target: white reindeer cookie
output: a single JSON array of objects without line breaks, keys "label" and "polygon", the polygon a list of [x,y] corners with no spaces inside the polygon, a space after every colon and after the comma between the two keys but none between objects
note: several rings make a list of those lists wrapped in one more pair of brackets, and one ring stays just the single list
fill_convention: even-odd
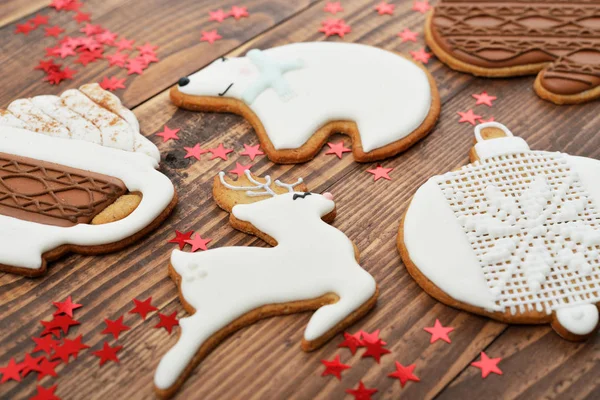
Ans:
[{"label": "white reindeer cookie", "polygon": [[600,161],[556,152],[532,151],[523,139],[516,137],[503,125],[494,122],[478,125],[475,129],[476,143],[470,154],[472,163],[452,172],[431,178],[417,190],[405,214],[398,236],[398,246],[406,268],[425,291],[445,304],[493,318],[507,323],[550,324],[558,334],[570,340],[581,340],[592,334],[598,324],[598,305],[600,301],[600,180]]},{"label": "white reindeer cookie", "polygon": [[158,171],[159,152],[155,146],[140,134],[137,120],[131,111],[122,106],[118,99],[95,84],[67,91],[60,96],[41,96],[13,101],[6,110],[0,110],[0,271],[38,277],[46,271],[47,263],[69,252],[92,254],[114,251],[130,244],[152,230],[167,217],[176,204],[177,196],[169,179]]},{"label": "white reindeer cookie", "polygon": [[405,150],[429,132],[439,116],[440,102],[435,82],[427,70],[395,53],[361,44],[314,42],[290,44],[265,50],[251,49],[245,57],[221,58],[195,74],[181,79],[171,90],[171,99],[177,106],[191,110],[236,113],[246,118],[254,128],[265,152],[272,161],[279,163],[300,163],[312,159],[319,151],[332,133],[341,132],[351,137],[355,161],[365,162],[387,158]]},{"label": "white reindeer cookie", "polygon": [[229,334],[262,318],[311,310],[315,310],[305,330],[301,348],[306,351],[314,350],[361,317],[375,305],[378,294],[377,286],[372,276],[358,265],[358,252],[352,242],[341,232],[328,224],[335,218],[335,205],[330,194],[308,193],[301,179],[293,185],[256,177],[246,170],[246,175],[234,182],[226,179],[223,173],[215,178],[213,193],[219,206],[230,213],[230,223],[237,229],[257,236],[269,243],[273,248],[245,247],[224,247],[197,253],[188,253],[175,250],[171,255],[170,272],[179,287],[182,304],[191,315],[180,320],[181,333],[177,342],[161,360],[155,374],[154,383],[157,394],[164,398],[172,396],[202,359]]}]

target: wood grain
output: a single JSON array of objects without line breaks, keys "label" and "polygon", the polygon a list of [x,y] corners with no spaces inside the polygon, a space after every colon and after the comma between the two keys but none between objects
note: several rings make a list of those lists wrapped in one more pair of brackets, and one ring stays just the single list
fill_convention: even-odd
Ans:
[{"label": "wood grain", "polygon": [[[510,327],[444,306],[426,295],[406,273],[395,247],[395,237],[401,215],[414,191],[431,176],[451,170],[466,163],[473,138],[472,126],[458,123],[458,112],[474,108],[475,112],[504,123],[536,149],[561,151],[600,159],[597,103],[560,107],[540,100],[531,90],[531,78],[487,80],[453,72],[433,59],[427,66],[437,80],[443,102],[441,119],[434,131],[406,153],[380,163],[392,169],[392,181],[374,181],[366,171],[378,164],[357,164],[348,153],[341,160],[321,152],[312,162],[293,166],[275,166],[263,156],[254,161],[253,172],[290,180],[302,175],[312,191],[335,193],[339,214],[334,224],[355,242],[361,252],[361,265],[375,277],[382,291],[378,306],[350,330],[380,330],[392,353],[382,357],[381,364],[337,348],[342,336],[312,354],[300,351],[300,340],[310,314],[286,316],[262,321],[233,335],[204,360],[186,382],[177,398],[343,399],[347,388],[356,387],[359,380],[380,390],[376,398],[409,398],[544,397],[593,398],[599,395],[598,377],[599,336],[581,345],[563,341],[547,327]],[[122,252],[98,257],[70,256],[51,265],[47,276],[39,279],[26,279],[5,274],[0,276],[0,366],[34,348],[30,337],[41,333],[40,319],[51,319],[52,301],[61,301],[69,295],[86,306],[75,312],[80,324],[69,336],[84,334],[84,341],[92,347],[75,360],[58,368],[59,378],[43,378],[41,385],[59,384],[56,394],[64,399],[95,398],[152,398],[152,378],[157,362],[177,338],[153,327],[159,321],[155,312],[145,321],[127,312],[134,306],[130,299],[151,297],[162,313],[185,316],[175,285],[167,276],[167,259],[175,245],[167,243],[175,230],[193,230],[213,240],[208,247],[265,244],[228,226],[228,215],[215,205],[211,195],[212,178],[220,171],[234,169],[236,161],[247,165],[250,159],[238,155],[244,144],[258,144],[254,131],[242,118],[233,115],[198,113],[178,109],[170,103],[166,89],[181,75],[189,74],[222,54],[239,55],[253,47],[263,48],[298,41],[325,40],[318,30],[321,20],[332,16],[323,12],[324,2],[246,2],[253,18],[218,26],[220,33],[229,39],[211,45],[197,43],[200,30],[217,27],[207,20],[207,9],[228,8],[233,2],[205,5],[182,1],[177,7],[150,0],[143,9],[128,1],[87,2],[100,23],[138,40],[160,44],[162,61],[131,82],[122,96],[140,119],[142,131],[158,145],[164,158],[160,169],[174,181],[181,199],[173,215],[152,235]],[[353,27],[345,39],[333,37],[326,40],[365,43],[405,53],[420,48],[422,43],[403,43],[395,34],[406,27],[422,32],[423,15],[410,10],[411,2],[398,3],[393,16],[380,16],[372,9],[378,1],[343,1],[344,12],[338,15]],[[49,87],[30,77],[28,57],[17,55],[21,38],[9,36],[0,46],[14,76],[0,75],[4,89],[0,105],[20,96],[50,92]],[[132,329],[122,333],[117,343],[125,347],[119,354],[122,363],[98,367],[98,359],[91,354],[107,340],[114,345],[115,341],[100,333],[104,328],[103,319],[123,316]],[[227,161],[202,159],[196,162],[186,159],[183,147],[199,143],[205,149],[222,144],[236,150]],[[500,366],[506,374],[481,380],[478,369],[469,366],[483,350],[491,357],[506,357]],[[0,398],[26,398],[34,394],[36,382],[32,374],[20,383],[11,382],[0,385]],[[422,382],[408,384],[404,388],[386,375],[394,370],[394,361],[417,365],[415,372]],[[336,354],[353,367],[344,373],[341,382],[331,377],[321,378],[321,359],[332,359]],[[440,342],[429,345],[429,335],[421,330],[438,319],[456,329],[451,334],[452,344]],[[163,143],[154,134],[165,125],[180,128],[180,140]],[[471,94],[485,90],[498,97],[493,107],[476,106]],[[106,75],[103,66],[89,66],[74,85]]]}]

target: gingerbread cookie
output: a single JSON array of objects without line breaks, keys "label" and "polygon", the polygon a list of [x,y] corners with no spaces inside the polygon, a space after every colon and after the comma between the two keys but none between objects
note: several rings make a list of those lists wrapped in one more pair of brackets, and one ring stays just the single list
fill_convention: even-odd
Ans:
[{"label": "gingerbread cookie", "polygon": [[600,0],[548,2],[539,0],[519,2],[483,1],[442,0],[428,17],[425,31],[427,43],[439,59],[453,69],[487,77],[504,77],[537,74],[534,87],[540,97],[558,104],[569,104],[585,102],[600,97]]},{"label": "gingerbread cookie", "polygon": [[397,54],[377,48],[359,44],[317,42],[291,44],[262,51],[257,49],[250,50],[245,57],[219,59],[200,71],[179,81],[171,90],[171,99],[177,106],[192,110],[236,113],[246,118],[256,131],[262,147],[270,159],[277,163],[298,163],[310,160],[317,154],[332,133],[340,132],[352,137],[354,159],[363,163],[392,156],[408,148],[431,130],[439,116],[440,102],[435,82],[427,70]]},{"label": "gingerbread cookie", "polygon": [[218,205],[231,214],[230,221],[234,228],[259,237],[274,247],[270,248],[248,247],[228,247],[213,249],[199,253],[187,253],[176,250],[172,253],[169,271],[179,288],[181,301],[191,316],[180,319],[181,332],[177,342],[160,361],[154,377],[155,389],[160,398],[171,397],[187,377],[208,353],[230,334],[263,318],[311,310],[315,310],[304,333],[302,348],[306,351],[314,350],[369,311],[376,303],[378,289],[373,277],[358,264],[358,251],[350,240],[341,232],[328,224],[335,218],[335,204],[330,193],[320,194],[307,192],[301,179],[294,184],[285,184],[279,181],[272,182],[270,177],[258,178],[247,172],[235,182],[226,179],[223,173],[214,179],[213,193]]},{"label": "gingerbread cookie", "polygon": [[470,154],[472,163],[455,171],[431,178],[417,190],[405,214],[398,237],[399,250],[408,271],[425,291],[445,304],[509,323],[550,323],[559,334],[567,339],[578,340],[589,336],[598,325],[598,305],[600,297],[600,161],[556,152],[532,151],[523,139],[516,137],[503,125],[493,122],[479,125],[475,128],[476,143]]},{"label": "gingerbread cookie", "polygon": [[126,246],[150,231],[166,218],[176,203],[176,195],[172,184],[167,177],[157,171],[159,154],[158,149],[140,134],[137,120],[131,111],[123,107],[116,97],[95,85],[84,85],[80,90],[68,90],[60,96],[42,96],[14,101],[0,113],[0,227],[0,271],[35,276],[45,273],[47,262],[55,259],[68,252],[94,254],[113,251]]}]

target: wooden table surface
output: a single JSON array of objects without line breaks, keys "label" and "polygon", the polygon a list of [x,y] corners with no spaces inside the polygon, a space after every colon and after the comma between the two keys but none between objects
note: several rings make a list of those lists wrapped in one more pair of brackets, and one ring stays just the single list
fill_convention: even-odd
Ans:
[{"label": "wooden table surface", "polygon": [[[504,123],[536,149],[566,152],[600,159],[599,102],[573,106],[557,106],[539,99],[532,90],[533,77],[489,80],[454,72],[433,58],[427,65],[438,85],[442,102],[441,118],[432,133],[405,153],[380,163],[391,169],[392,181],[375,181],[367,171],[378,163],[358,164],[347,153],[341,160],[322,151],[312,162],[293,166],[277,166],[260,156],[253,164],[253,172],[291,179],[302,176],[314,192],[333,191],[339,209],[334,225],[355,242],[361,252],[361,265],[375,277],[382,291],[377,307],[349,330],[379,330],[392,353],[383,357],[380,364],[338,347],[341,335],[314,353],[301,352],[299,345],[309,314],[270,318],[238,332],[225,341],[194,371],[178,395],[182,399],[346,399],[345,389],[356,387],[359,380],[380,391],[374,398],[600,398],[600,336],[579,344],[563,340],[547,326],[509,326],[444,306],[424,293],[406,272],[396,249],[395,240],[400,219],[413,193],[428,177],[465,165],[473,136],[473,126],[459,122],[457,112],[473,108],[476,113]],[[179,78],[200,69],[218,57],[244,54],[247,50],[304,41],[358,42],[404,53],[423,47],[423,14],[411,10],[412,0],[396,1],[394,16],[379,16],[373,7],[380,1],[342,0],[344,12],[336,14],[353,27],[344,39],[319,34],[320,21],[334,16],[323,11],[325,0],[247,0],[241,4],[231,1],[89,0],[81,10],[92,14],[92,21],[141,44],[147,41],[159,46],[160,62],[151,65],[144,74],[127,77],[125,90],[115,92],[138,116],[142,130],[162,152],[161,170],[176,184],[180,202],[171,217],[149,236],[119,253],[93,257],[71,255],[51,264],[48,274],[36,280],[0,273],[0,365],[6,365],[13,356],[19,361],[35,346],[30,337],[41,334],[40,320],[52,319],[53,303],[69,296],[85,306],[75,312],[82,325],[72,328],[69,337],[81,334],[91,348],[82,352],[77,360],[57,366],[58,377],[46,377],[38,383],[32,373],[22,381],[0,384],[0,399],[19,399],[34,396],[37,383],[47,387],[57,384],[56,395],[64,399],[124,399],[153,398],[152,377],[160,357],[175,343],[177,334],[151,328],[159,321],[155,312],[145,321],[129,312],[133,298],[151,298],[162,313],[186,316],[173,283],[167,275],[167,259],[175,245],[167,243],[176,230],[192,230],[212,239],[209,248],[234,245],[264,246],[259,240],[231,229],[226,213],[217,208],[211,197],[212,178],[221,170],[233,169],[237,160],[247,165],[249,158],[238,155],[243,143],[258,144],[251,126],[235,115],[188,112],[178,109],[169,102],[168,89]],[[14,34],[15,26],[38,14],[49,15],[51,25],[59,25],[71,36],[81,29],[70,13],[49,9],[47,0],[4,0],[0,6],[0,108],[17,98],[40,94],[54,94],[109,75],[126,76],[125,71],[101,61],[80,69],[73,80],[54,86],[42,81],[42,72],[32,70],[55,39],[45,37],[41,28],[27,35]],[[105,318],[115,319],[122,315],[131,328],[118,338],[120,364],[108,363],[101,367],[93,353],[110,337],[102,334]],[[198,143],[204,148],[222,144],[237,151],[227,161],[202,159],[196,162],[184,158],[184,147]],[[502,374],[482,379],[480,370],[469,366],[483,350],[491,357],[502,357]],[[209,20],[209,11],[234,5],[247,5],[251,17],[217,23]],[[402,390],[397,380],[388,378],[396,360],[405,365],[415,363],[420,383],[410,382]],[[423,327],[432,326],[436,318],[454,328],[451,345],[440,341],[431,345]],[[333,358],[338,353],[352,368],[344,372],[342,381],[320,375],[323,370],[320,360]],[[164,143],[155,134],[165,126],[180,128],[180,140]],[[485,91],[498,97],[493,107],[476,106],[471,94]],[[201,31],[217,29],[223,38],[212,45],[199,41]],[[406,28],[419,32],[419,43],[403,42],[396,34]]]}]

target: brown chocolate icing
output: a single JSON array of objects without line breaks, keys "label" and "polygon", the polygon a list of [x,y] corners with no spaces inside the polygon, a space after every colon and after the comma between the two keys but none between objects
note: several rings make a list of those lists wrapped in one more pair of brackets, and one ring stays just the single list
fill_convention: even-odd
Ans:
[{"label": "brown chocolate icing", "polygon": [[99,213],[123,194],[127,192],[127,188],[122,181],[116,178],[60,165],[4,153],[0,153],[0,214],[24,220],[56,226],[71,226],[81,223],[88,223]]},{"label": "brown chocolate icing", "polygon": [[574,1],[514,1],[510,2],[443,0],[434,10],[431,29],[435,42],[445,51],[457,59],[472,65],[489,69],[530,65],[539,65],[539,71],[546,67],[541,77],[541,84],[551,92],[564,95],[577,94],[600,86],[600,0]]}]

